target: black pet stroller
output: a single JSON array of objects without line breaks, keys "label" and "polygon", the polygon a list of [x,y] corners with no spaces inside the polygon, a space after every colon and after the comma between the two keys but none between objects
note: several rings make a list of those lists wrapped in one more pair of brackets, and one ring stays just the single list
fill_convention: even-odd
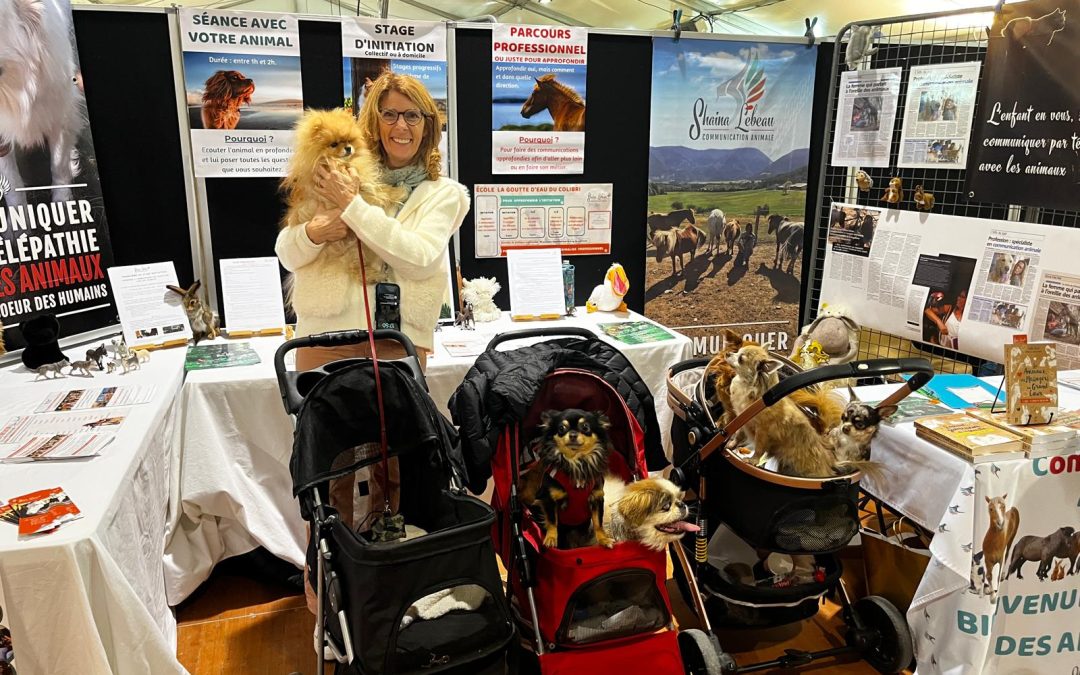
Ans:
[{"label": "black pet stroller", "polygon": [[[911,373],[911,377],[877,407],[897,403],[930,380],[934,373],[928,361],[918,358],[869,360],[802,371],[787,358],[773,355],[784,364],[779,383],[722,429],[717,422],[723,410],[709,405],[712,395],[704,373],[710,359],[694,359],[674,365],[668,373],[668,402],[675,415],[671,433],[674,449],[673,480],[696,492],[701,530],[695,540],[681,542],[688,554],[694,558],[700,599],[692,590],[678,566],[674,574],[687,601],[702,601],[714,626],[729,628],[773,627],[803,620],[815,615],[825,593],[838,593],[847,630],[845,646],[817,652],[791,650],[771,661],[736,667],[739,672],[798,667],[820,658],[855,652],[882,673],[895,673],[910,665],[914,648],[905,617],[886,599],[873,595],[851,603],[841,580],[842,565],[836,555],[858,532],[859,473],[833,478],[798,478],[779,474],[744,461],[735,450],[725,448],[728,442],[756,414],[799,389],[834,380],[876,378]],[[792,556],[813,557],[814,577],[806,583],[768,585],[776,577],[759,561],[766,551]],[[746,558],[732,562],[742,552]]]},{"label": "black pet stroller", "polygon": [[[456,430],[437,410],[428,394],[412,343],[397,330],[377,330],[373,339],[392,339],[404,345],[408,357],[399,360],[345,359],[305,373],[286,370],[285,355],[299,347],[356,344],[370,339],[366,331],[329,333],[287,341],[275,354],[275,367],[286,410],[297,417],[290,468],[295,494],[313,535],[307,553],[310,581],[317,591],[319,644],[326,643],[339,659],[336,672],[368,675],[451,672],[459,674],[504,673],[505,654],[515,636],[490,535],[496,517],[490,506],[464,492],[462,463]],[[361,467],[384,470],[390,457],[396,457],[400,468],[400,513],[406,525],[422,528],[424,536],[394,541],[375,541],[370,533],[358,534],[329,503],[330,481],[351,475]],[[427,618],[417,608],[454,602],[467,594],[473,602]],[[319,654],[315,672],[322,675],[323,659]]]}]

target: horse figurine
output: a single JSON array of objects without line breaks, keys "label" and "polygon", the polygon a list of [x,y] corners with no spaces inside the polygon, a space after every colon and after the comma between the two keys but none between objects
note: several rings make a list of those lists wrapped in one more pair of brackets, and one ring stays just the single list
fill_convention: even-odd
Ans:
[{"label": "horse figurine", "polygon": [[535,79],[536,83],[532,92],[521,108],[521,116],[527,119],[546,109],[551,113],[554,131],[585,131],[585,102],[578,93],[568,86],[557,81],[554,74],[549,73]]},{"label": "horse figurine", "polygon": [[[985,496],[989,513],[989,524],[983,539],[984,573],[984,588],[994,599],[1001,582],[1007,577],[1007,556],[1016,536],[1021,516],[1015,506],[1006,510],[1005,503],[1006,493],[998,497]],[[997,577],[997,588],[992,581]],[[996,575],[995,567],[999,567]]]}]

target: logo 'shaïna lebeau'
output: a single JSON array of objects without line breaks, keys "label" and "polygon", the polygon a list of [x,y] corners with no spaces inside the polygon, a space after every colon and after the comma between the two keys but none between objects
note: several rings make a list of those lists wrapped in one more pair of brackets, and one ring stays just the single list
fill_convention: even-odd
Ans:
[{"label": "logo 'sha\u00efna lebeau'", "polygon": [[719,102],[729,96],[735,103],[736,114],[711,112],[703,97],[695,100],[693,112],[694,119],[689,129],[690,140],[714,140],[722,137],[714,132],[735,131],[745,132],[756,131],[771,131],[776,121],[773,117],[758,116],[756,112],[766,91],[767,76],[756,51],[751,49],[739,72],[733,77],[716,87],[716,101]]},{"label": "logo 'sha\u00efna lebeau'", "polygon": [[759,61],[756,50],[749,50],[749,56],[743,67],[734,77],[718,86],[716,91],[717,101],[723,96],[728,96],[735,100],[739,117],[735,125],[736,130],[747,131],[746,117],[749,112],[751,117],[757,103],[765,95],[767,78],[763,67]]}]

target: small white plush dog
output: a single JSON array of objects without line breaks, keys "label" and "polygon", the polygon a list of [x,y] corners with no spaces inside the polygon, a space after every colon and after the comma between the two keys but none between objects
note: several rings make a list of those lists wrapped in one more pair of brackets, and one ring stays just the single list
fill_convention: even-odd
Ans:
[{"label": "small white plush dog", "polygon": [[490,322],[498,320],[501,316],[501,311],[494,302],[494,297],[501,289],[500,284],[493,278],[478,277],[472,280],[464,280],[461,293],[463,301],[471,305],[475,322]]}]

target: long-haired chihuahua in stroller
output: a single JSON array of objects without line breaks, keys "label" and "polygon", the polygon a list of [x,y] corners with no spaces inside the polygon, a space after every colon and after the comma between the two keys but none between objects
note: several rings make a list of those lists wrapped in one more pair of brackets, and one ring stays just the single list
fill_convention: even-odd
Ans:
[{"label": "long-haired chihuahua in stroller", "polygon": [[525,475],[521,495],[523,502],[531,507],[544,531],[544,546],[550,548],[576,548],[598,544],[610,548],[615,543],[603,528],[604,478],[611,446],[607,433],[611,423],[603,413],[572,409],[562,411],[546,410],[541,416],[538,458]]}]

